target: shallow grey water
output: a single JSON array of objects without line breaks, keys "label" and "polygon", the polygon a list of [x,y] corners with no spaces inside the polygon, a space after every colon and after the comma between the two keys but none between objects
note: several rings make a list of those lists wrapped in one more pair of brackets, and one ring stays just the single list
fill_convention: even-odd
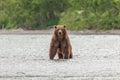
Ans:
[{"label": "shallow grey water", "polygon": [[86,79],[89,80],[105,80],[112,79],[110,80],[116,79],[120,79],[120,36],[118,35],[69,35],[73,49],[73,59],[67,60],[61,60],[57,59],[57,55],[53,61],[49,60],[48,51],[49,53],[49,47],[51,36],[52,35],[0,35],[0,80],[65,80],[63,79],[70,80]]}]

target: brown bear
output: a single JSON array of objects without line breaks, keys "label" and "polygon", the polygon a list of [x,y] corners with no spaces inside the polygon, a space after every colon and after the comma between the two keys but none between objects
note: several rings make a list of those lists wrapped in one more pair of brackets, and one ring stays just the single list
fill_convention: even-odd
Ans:
[{"label": "brown bear", "polygon": [[52,37],[50,45],[49,56],[50,59],[54,59],[55,56],[57,52],[59,59],[67,59],[72,58],[72,47],[67,33],[66,26],[64,25],[57,25],[55,26],[54,27],[53,36]]}]

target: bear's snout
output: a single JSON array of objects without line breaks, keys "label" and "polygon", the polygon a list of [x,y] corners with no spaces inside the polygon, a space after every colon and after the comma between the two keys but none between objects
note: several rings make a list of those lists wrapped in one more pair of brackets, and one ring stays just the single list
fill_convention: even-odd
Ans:
[{"label": "bear's snout", "polygon": [[58,35],[61,36],[62,34],[62,30],[58,30]]}]

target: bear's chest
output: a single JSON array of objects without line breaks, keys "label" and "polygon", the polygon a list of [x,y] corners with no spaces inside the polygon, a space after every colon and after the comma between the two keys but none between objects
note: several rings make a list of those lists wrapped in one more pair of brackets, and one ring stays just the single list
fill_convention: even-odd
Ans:
[{"label": "bear's chest", "polygon": [[55,47],[60,48],[65,48],[67,45],[66,41],[56,41],[54,45]]}]

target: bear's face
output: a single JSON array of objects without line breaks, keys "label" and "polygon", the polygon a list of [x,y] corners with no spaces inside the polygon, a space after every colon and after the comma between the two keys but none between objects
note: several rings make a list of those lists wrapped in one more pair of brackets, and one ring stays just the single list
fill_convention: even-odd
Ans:
[{"label": "bear's face", "polygon": [[63,38],[66,34],[66,26],[62,25],[58,25],[54,27],[55,29],[55,35],[59,38]]}]

